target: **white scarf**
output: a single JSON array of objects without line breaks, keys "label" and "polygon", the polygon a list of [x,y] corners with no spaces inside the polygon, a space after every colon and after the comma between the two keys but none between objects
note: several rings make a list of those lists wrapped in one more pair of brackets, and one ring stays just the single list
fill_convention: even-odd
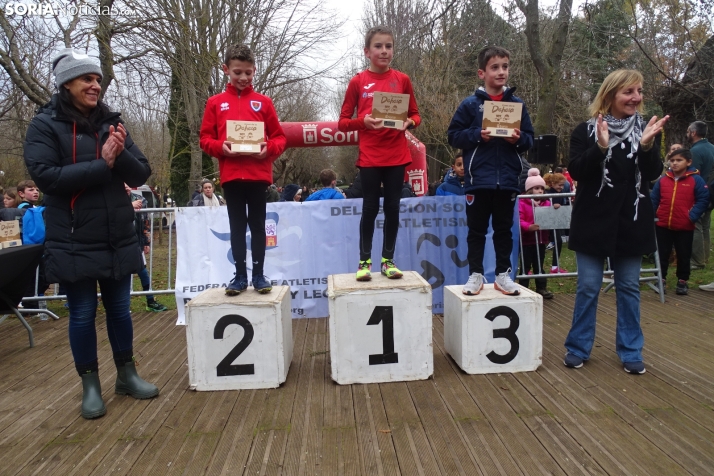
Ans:
[{"label": "white scarf", "polygon": [[214,193],[211,198],[209,198],[204,194],[206,193],[202,193],[204,204],[204,206],[220,206],[220,202],[219,201]]}]

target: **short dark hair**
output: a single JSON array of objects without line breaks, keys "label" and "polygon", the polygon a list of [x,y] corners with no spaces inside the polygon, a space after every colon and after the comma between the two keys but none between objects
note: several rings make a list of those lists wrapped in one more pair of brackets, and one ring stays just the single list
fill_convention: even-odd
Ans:
[{"label": "short dark hair", "polygon": [[482,49],[478,54],[478,68],[481,70],[485,70],[488,63],[492,58],[497,57],[504,57],[510,60],[510,52],[504,48],[496,46],[489,46]]},{"label": "short dark hair", "polygon": [[336,180],[336,174],[333,170],[329,169],[325,169],[320,172],[319,180],[324,187],[330,186],[332,182],[332,181]]},{"label": "short dark hair", "polygon": [[669,156],[668,155],[668,159],[670,159],[678,155],[680,155],[688,161],[692,161],[693,159],[692,155],[690,150],[686,148],[680,148],[682,149],[677,149],[671,152]]},{"label": "short dark hair", "polygon": [[232,46],[228,48],[225,55],[224,62],[225,65],[229,65],[230,61],[235,59],[236,60],[247,62],[254,65],[255,61],[254,55],[251,49],[246,45],[242,44],[238,44]]},{"label": "short dark hair", "polygon": [[392,30],[388,27],[381,25],[369,29],[365,35],[365,43],[364,47],[368,49],[374,36],[377,34],[382,34],[389,35],[394,42],[394,34]]},{"label": "short dark hair", "polygon": [[708,127],[706,123],[702,121],[695,121],[689,125],[688,130],[694,132],[698,137],[703,138],[707,138]]},{"label": "short dark hair", "polygon": [[18,192],[24,192],[26,188],[38,188],[33,180],[23,180],[18,184],[16,188]]},{"label": "short dark hair", "polygon": [[463,154],[460,152],[454,156],[454,157],[452,161],[452,165],[455,164],[457,159],[462,158],[463,158]]}]

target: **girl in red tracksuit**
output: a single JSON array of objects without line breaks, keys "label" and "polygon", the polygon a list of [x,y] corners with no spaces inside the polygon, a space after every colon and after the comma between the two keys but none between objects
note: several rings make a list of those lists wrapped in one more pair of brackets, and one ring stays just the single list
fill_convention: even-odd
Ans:
[{"label": "girl in red tracksuit", "polygon": [[706,183],[697,170],[691,167],[692,155],[687,148],[673,151],[669,157],[670,167],[654,186],[651,194],[651,198],[657,219],[656,233],[662,278],[666,279],[671,251],[674,245],[677,256],[677,279],[676,294],[683,295],[688,294],[688,281],[690,274],[690,261],[695,223],[706,210],[709,202],[709,192]]},{"label": "girl in red tracksuit", "polygon": [[[264,273],[264,265],[266,241],[265,227],[266,211],[266,189],[272,182],[272,164],[285,149],[286,140],[271,99],[254,91],[252,81],[255,70],[254,56],[248,46],[238,45],[228,49],[222,69],[230,79],[225,91],[208,99],[200,132],[200,146],[207,154],[218,158],[221,183],[227,204],[233,257],[236,265],[236,275],[226,288],[226,295],[237,295],[248,287],[246,255],[247,251],[245,235],[246,225],[250,227],[252,259],[252,285],[259,293],[269,293],[273,287]],[[231,143],[226,140],[226,120],[235,120],[263,122],[266,142],[261,143],[261,153],[246,155],[231,151]]]},{"label": "girl in red tracksuit", "polygon": [[[371,266],[372,242],[376,218],[379,211],[380,185],[384,187],[384,235],[380,272],[390,279],[402,278],[402,273],[396,266],[393,260],[399,223],[399,208],[405,168],[412,161],[404,131],[419,125],[420,119],[411,81],[407,75],[389,67],[393,57],[394,35],[387,27],[374,27],[366,33],[364,52],[370,63],[369,68],[353,77],[348,85],[341,111],[338,125],[340,132],[359,130],[359,156],[356,164],[360,171],[363,194],[363,206],[359,232],[360,260],[356,277],[359,282],[371,280]],[[374,92],[388,92],[409,94],[408,118],[401,130],[384,128],[382,120],[371,117]]]}]

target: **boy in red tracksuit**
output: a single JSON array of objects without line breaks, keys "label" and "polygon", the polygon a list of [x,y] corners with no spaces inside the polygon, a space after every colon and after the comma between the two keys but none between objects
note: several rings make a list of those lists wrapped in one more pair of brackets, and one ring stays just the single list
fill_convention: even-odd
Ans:
[{"label": "boy in red tracksuit", "polygon": [[680,149],[672,152],[669,158],[670,167],[654,186],[650,196],[656,213],[656,235],[660,259],[661,275],[664,281],[667,274],[669,259],[673,244],[677,254],[677,278],[676,295],[688,295],[688,281],[690,274],[690,261],[695,223],[707,209],[709,198],[709,189],[697,170],[691,167],[692,155],[688,149]]},{"label": "boy in red tracksuit", "polygon": [[[271,99],[253,90],[252,82],[255,71],[255,60],[252,52],[246,45],[236,45],[227,50],[222,70],[230,78],[225,91],[208,99],[200,132],[200,146],[206,153],[218,158],[221,184],[224,191],[229,219],[232,251],[236,267],[236,274],[225,290],[227,295],[236,295],[247,288],[248,284],[246,259],[247,249],[245,236],[246,226],[250,227],[252,259],[252,283],[255,290],[263,294],[271,291],[272,287],[268,278],[263,275],[266,243],[265,225],[266,213],[266,189],[272,182],[272,164],[286,148],[286,140]],[[261,143],[261,153],[246,155],[231,151],[231,142],[226,140],[226,120],[235,120],[263,122],[266,142]]]}]

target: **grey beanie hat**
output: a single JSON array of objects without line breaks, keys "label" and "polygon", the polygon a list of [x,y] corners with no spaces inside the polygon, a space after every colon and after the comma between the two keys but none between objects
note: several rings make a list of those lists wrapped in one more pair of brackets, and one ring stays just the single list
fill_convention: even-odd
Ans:
[{"label": "grey beanie hat", "polygon": [[53,59],[52,66],[56,84],[58,87],[80,76],[87,74],[97,74],[101,77],[103,76],[99,65],[97,64],[87,55],[75,52],[72,48],[65,48]]}]

